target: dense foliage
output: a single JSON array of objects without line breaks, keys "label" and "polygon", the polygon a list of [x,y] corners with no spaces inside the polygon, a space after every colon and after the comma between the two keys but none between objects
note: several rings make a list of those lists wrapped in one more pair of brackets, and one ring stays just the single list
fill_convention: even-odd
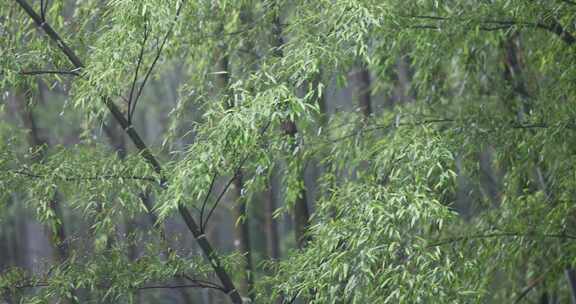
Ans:
[{"label": "dense foliage", "polygon": [[[57,298],[72,302],[117,302],[162,303],[162,296],[140,297],[138,292],[174,285],[213,290],[216,302],[233,293],[223,277],[230,276],[245,300],[261,303],[481,303],[565,303],[576,300],[576,244],[574,190],[576,185],[575,84],[576,3],[567,0],[543,1],[510,0],[478,1],[318,0],[314,1],[196,0],[27,1],[42,23],[38,24],[24,8],[26,1],[4,0],[0,5],[0,86],[2,93],[0,132],[0,235],[15,235],[12,218],[22,216],[48,227],[52,244],[60,254],[31,269],[0,262],[0,291],[6,302],[45,303]],[[209,235],[211,225],[223,228],[262,218],[263,195],[275,180],[281,184],[276,219],[292,213],[297,231],[302,220],[298,207],[302,199],[314,207],[305,239],[285,240],[282,259],[270,259],[256,247],[234,251],[216,247],[218,237]],[[235,187],[240,189],[233,203],[244,207],[231,225],[213,214],[231,205],[220,201]],[[170,226],[180,215],[190,230],[171,234]],[[264,234],[261,227],[247,226],[254,239]],[[35,118],[50,140],[39,139]],[[153,222],[130,230],[142,218]],[[358,83],[358,69],[370,76]],[[191,235],[200,245],[191,245]]]}]

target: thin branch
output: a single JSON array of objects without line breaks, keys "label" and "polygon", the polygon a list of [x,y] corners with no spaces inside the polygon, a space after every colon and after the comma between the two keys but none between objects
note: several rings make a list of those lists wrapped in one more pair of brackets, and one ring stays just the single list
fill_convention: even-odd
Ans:
[{"label": "thin branch", "polygon": [[550,238],[556,238],[566,240],[576,240],[576,236],[565,234],[540,234],[540,235],[532,233],[506,232],[499,232],[497,233],[481,234],[465,236],[451,238],[440,240],[427,246],[429,247],[437,247],[458,242],[480,239],[496,238],[509,237],[528,237],[535,238],[539,237]]},{"label": "thin branch", "polygon": [[[229,188],[236,177],[238,172],[242,166],[244,162],[245,161],[243,160],[248,158],[246,156],[240,163],[240,165],[235,169],[234,174],[228,181],[225,186],[220,193],[215,202],[212,206],[208,213],[204,222],[204,226],[199,227],[203,233],[204,232],[207,224],[213,213],[217,207],[222,198]],[[202,222],[202,218],[200,221]]]},{"label": "thin branch", "polygon": [[282,302],[288,304],[293,304],[296,300],[298,298],[298,294],[295,294],[291,299],[287,301],[285,300]]},{"label": "thin branch", "polygon": [[60,48],[67,57],[74,65],[78,70],[84,66],[81,61],[76,55],[63,40],[53,29],[52,27],[41,18],[25,0],[15,0],[22,8],[33,20],[48,36],[48,37],[54,41],[58,48]]},{"label": "thin branch", "polygon": [[540,23],[536,26],[539,28],[547,30],[559,36],[565,43],[569,45],[573,45],[576,41],[576,39],[572,34],[565,30],[563,26],[555,19],[551,17],[548,21],[549,25],[544,24]]},{"label": "thin branch", "polygon": [[196,279],[194,279],[188,275],[186,274],[182,274],[181,276],[187,280],[192,283],[199,283],[212,286],[219,288],[223,288],[221,286],[215,283],[208,281]]},{"label": "thin branch", "polygon": [[[207,224],[210,218],[220,202],[224,195],[227,191],[231,185],[232,183],[239,173],[244,164],[248,159],[250,156],[250,154],[247,154],[239,163],[237,167],[236,167],[234,171],[234,175],[230,178],[226,184],[226,185],[222,190],[216,200],[209,212],[204,223],[204,227],[200,227],[201,231],[204,231]],[[260,136],[264,134],[271,124],[273,120],[269,119],[266,125],[262,128],[260,132]]]},{"label": "thin branch", "polygon": [[[493,27],[480,27],[479,30],[489,31],[493,31],[507,29],[516,26],[526,26],[545,30],[555,34],[568,45],[572,45],[576,42],[576,38],[569,32],[554,18],[546,19],[546,23],[539,22],[535,23],[529,22],[525,22],[514,20],[476,20],[481,24],[496,24],[501,26]],[[461,20],[464,18],[456,17],[428,16],[427,15],[405,15],[401,17],[416,19],[433,20],[440,21],[457,20]],[[425,29],[438,29],[441,27],[434,25],[417,25],[408,27],[410,28]]]},{"label": "thin branch", "polygon": [[43,22],[44,21],[46,20],[45,17],[44,4],[44,0],[40,0],[40,16]]},{"label": "thin branch", "polygon": [[[460,123],[468,125],[474,122],[463,119],[458,120],[450,118],[440,118],[438,119],[434,119],[418,121],[414,122],[398,123],[367,125],[366,127],[358,129],[350,133],[333,139],[327,138],[321,139],[326,142],[335,143],[353,137],[359,134],[380,130],[389,130],[402,126],[420,126],[432,124],[453,123]],[[499,130],[514,129],[518,130],[543,129],[547,129],[556,126],[563,126],[570,130],[576,130],[576,123],[568,122],[557,124],[538,123],[530,124],[526,124],[512,123],[507,125],[503,125],[499,127],[494,127],[489,129],[485,129],[486,132],[494,132]],[[462,125],[458,125],[457,127],[462,127]]]},{"label": "thin branch", "polygon": [[[152,285],[137,287],[133,288],[139,290],[162,289],[169,289],[192,288],[201,288],[212,289],[220,291],[226,293],[224,288],[213,283],[207,281],[197,280],[193,280],[196,282],[189,284],[167,285]],[[30,283],[14,286],[15,289],[38,288],[43,288],[48,287],[51,285],[43,281],[36,283]],[[107,289],[111,286],[100,285],[99,284],[98,288]]]},{"label": "thin branch", "polygon": [[450,118],[441,118],[439,119],[435,119],[425,120],[417,122],[407,123],[398,123],[394,122],[389,124],[377,124],[374,126],[361,128],[351,133],[334,139],[326,138],[325,141],[332,143],[338,142],[365,132],[370,132],[378,130],[387,129],[392,129],[396,127],[403,126],[420,126],[429,124],[444,123],[449,123],[457,121]]},{"label": "thin branch", "polygon": [[440,30],[441,28],[441,27],[434,25],[414,25],[407,28],[414,29],[423,29]]},{"label": "thin branch", "polygon": [[145,19],[144,26],[143,41],[142,41],[139,55],[137,61],[136,69],[134,73],[134,78],[132,83],[128,100],[128,110],[127,112],[128,120],[131,124],[132,120],[133,109],[132,111],[133,96],[135,87],[138,77],[140,68],[142,64],[145,49],[148,38],[149,33],[148,24],[148,14],[146,14]]},{"label": "thin branch", "polygon": [[79,74],[78,72],[73,70],[71,71],[49,70],[36,70],[34,71],[21,71],[20,74],[23,75],[33,75],[52,74],[71,75],[76,76],[80,76],[80,72]]},{"label": "thin branch", "polygon": [[70,177],[63,177],[48,175],[43,175],[22,171],[24,170],[13,170],[12,173],[19,175],[27,176],[28,177],[41,179],[56,178],[66,181],[98,180],[115,179],[129,179],[147,181],[155,183],[159,183],[157,179],[153,177],[141,176],[132,176],[114,175],[108,174],[110,175],[105,175],[85,177],[78,176]]},{"label": "thin branch", "polygon": [[171,285],[155,285],[139,287],[136,289],[140,290],[159,289],[170,289],[189,288],[198,288],[213,289],[226,293],[224,289],[225,288],[223,288],[219,286],[208,285],[199,283],[195,284],[191,284]]},{"label": "thin branch", "polygon": [[500,20],[486,19],[480,20],[468,19],[461,17],[445,17],[441,16],[419,15],[403,15],[400,17],[415,19],[433,20],[438,21],[448,21],[452,20],[463,21],[472,21],[476,22],[480,24],[492,24],[507,25],[511,26],[516,25],[533,26],[537,26],[537,23],[524,22],[513,20]]},{"label": "thin branch", "polygon": [[541,283],[543,282],[546,274],[546,272],[539,277],[533,280],[532,281],[531,283],[526,286],[514,302],[514,304],[518,304],[522,300],[528,295],[528,293]]},{"label": "thin branch", "polygon": [[179,6],[177,9],[176,14],[174,18],[174,21],[166,33],[160,46],[157,44],[156,55],[148,69],[145,75],[144,79],[140,85],[134,100],[130,99],[132,103],[132,109],[128,108],[129,114],[130,119],[136,109],[136,106],[146,84],[152,72],[158,61],[167,42],[173,31],[173,29],[184,5],[184,1],[181,1]]},{"label": "thin branch", "polygon": [[213,175],[207,192],[202,203],[199,217],[200,225],[201,232],[204,233],[205,232],[204,230],[205,226],[203,223],[204,213],[211,193],[212,193],[215,182],[216,179],[218,175],[218,171],[215,171]]},{"label": "thin branch", "polygon": [[40,4],[41,16],[42,21],[46,21],[46,11],[47,13],[48,4],[49,0],[41,0]]},{"label": "thin branch", "polygon": [[446,17],[437,16],[423,15],[401,15],[400,17],[410,18],[421,19],[436,20],[440,20],[444,21],[450,19]]},{"label": "thin branch", "polygon": [[[478,28],[479,30],[484,31],[495,31],[511,29],[512,25],[500,25],[502,26],[486,27],[482,26]],[[415,25],[408,28],[413,29],[427,29],[438,30],[442,29],[442,27],[434,25]],[[469,30],[473,30],[476,28],[469,28]]]}]

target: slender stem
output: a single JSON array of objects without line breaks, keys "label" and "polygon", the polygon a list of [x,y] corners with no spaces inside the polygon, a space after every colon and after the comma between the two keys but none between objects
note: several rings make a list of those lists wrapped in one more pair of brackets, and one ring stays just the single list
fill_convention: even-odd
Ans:
[{"label": "slender stem", "polygon": [[52,28],[49,24],[44,21],[33,9],[27,2],[26,0],[15,0],[22,8],[33,20],[37,25],[37,26],[41,27],[51,40],[53,40],[56,44],[63,52],[72,63],[75,67],[80,68],[84,67],[80,59],[76,55],[60,37]]},{"label": "slender stem", "polygon": [[[201,288],[214,289],[226,293],[223,287],[220,286],[211,282],[199,280],[193,280],[193,282],[189,284],[165,285],[150,285],[133,288],[139,290],[162,289],[169,289],[192,288]],[[50,286],[50,284],[43,282],[36,283],[32,283],[19,285],[14,287],[15,289],[38,288],[42,288]],[[111,286],[97,286],[100,288],[108,288]]]},{"label": "slender stem", "polygon": [[[204,221],[204,226],[199,228],[204,232],[206,227],[205,226],[208,222],[224,195],[230,187],[236,177],[237,170],[235,170],[235,172],[233,176],[229,179],[224,187],[218,196],[215,202],[210,209]],[[202,223],[202,218],[201,221]]]},{"label": "slender stem", "polygon": [[[473,123],[473,121],[466,118],[458,119],[447,118],[443,119],[436,119],[408,122],[394,122],[387,124],[379,124],[365,125],[367,126],[336,138],[332,138],[320,139],[329,143],[335,143],[355,136],[359,134],[381,130],[392,130],[398,127],[415,127],[433,124],[439,124],[460,123],[454,127],[463,128]],[[570,130],[576,130],[576,125],[569,121],[557,123],[556,124],[538,123],[529,124],[523,123],[515,123],[503,125],[496,127],[483,129],[487,132],[493,132],[510,129],[515,130],[545,129],[562,126]]]},{"label": "slender stem", "polygon": [[521,302],[529,293],[531,291],[536,287],[543,282],[546,274],[545,272],[544,274],[533,280],[532,281],[529,285],[525,287],[518,297],[516,299],[514,303],[515,304],[517,304]]},{"label": "slender stem", "polygon": [[[205,222],[204,220],[204,224],[205,226],[220,202],[224,195],[237,177],[238,174],[240,173],[243,166],[250,156],[250,154],[248,154],[244,156],[244,157],[239,163],[237,167],[235,168],[234,172],[234,176],[231,177],[228,181],[225,186],[220,193],[216,200],[214,204],[207,215]],[[272,121],[271,118],[270,119],[265,126],[261,129],[260,134],[260,135],[264,134],[269,127],[270,127]],[[201,230],[204,231],[206,227],[201,227]]]},{"label": "slender stem", "polygon": [[576,39],[572,34],[565,30],[565,28],[555,19],[551,19],[547,22],[549,23],[548,25],[540,23],[539,23],[537,27],[543,29],[547,30],[559,36],[565,43],[569,45],[573,45],[576,41]]},{"label": "slender stem", "polygon": [[535,238],[539,237],[550,238],[554,238],[566,240],[576,240],[576,236],[564,234],[534,234],[530,233],[510,232],[500,232],[498,233],[493,233],[473,235],[457,237],[440,240],[429,245],[428,247],[437,247],[457,242],[460,242],[472,240],[493,238],[514,237],[530,237]]},{"label": "slender stem", "polygon": [[208,200],[212,191],[214,187],[215,181],[218,175],[218,171],[215,171],[213,175],[210,183],[209,188],[204,198],[203,202],[201,206],[200,215],[199,217],[201,230],[204,234],[205,230],[205,227],[203,223],[205,209],[208,203]]},{"label": "slender stem", "polygon": [[72,181],[93,180],[97,180],[120,179],[129,179],[147,181],[156,183],[157,179],[153,177],[145,176],[135,176],[111,175],[113,174],[108,175],[92,176],[87,177],[77,176],[70,177],[70,176],[63,177],[47,175],[42,175],[24,171],[22,170],[16,170],[11,172],[15,173],[13,174],[21,175],[33,178],[44,179],[52,178],[53,179],[60,179],[66,181]]},{"label": "slender stem", "polygon": [[[182,1],[177,9],[174,19],[174,23],[170,27],[166,33],[164,37],[162,42],[156,51],[156,55],[147,71],[134,99],[132,101],[132,91],[130,96],[131,108],[128,109],[129,117],[131,118],[136,108],[136,106],[146,84],[153,70],[161,56],[163,50],[168,40],[172,33],[173,28],[176,21],[179,16],[184,5],[184,1]],[[144,43],[142,49],[142,51],[144,47]],[[128,120],[131,122],[131,119]]]},{"label": "slender stem", "polygon": [[135,87],[138,79],[139,71],[143,61],[144,53],[149,32],[147,14],[145,17],[146,19],[144,24],[143,41],[142,41],[136,67],[134,74],[134,76],[131,87],[128,100],[128,109],[127,113],[129,122],[132,122],[132,117],[134,110],[132,105],[134,100],[133,97]]},{"label": "slender stem", "polygon": [[[497,25],[499,26],[489,27],[484,26],[480,27],[481,30],[492,31],[506,29],[516,26],[523,26],[536,28],[545,30],[555,34],[568,45],[572,45],[576,42],[576,38],[561,25],[556,19],[551,18],[546,20],[546,23],[540,22],[533,23],[531,22],[524,22],[513,20],[479,20],[479,24],[492,25]],[[403,17],[415,19],[437,21],[457,20],[461,18],[455,17],[429,16],[422,15],[408,15]],[[409,28],[434,29],[439,29],[440,27],[436,25],[416,25]],[[564,1],[568,3],[573,1]]]},{"label": "slender stem", "polygon": [[141,290],[156,289],[170,289],[189,288],[202,288],[213,289],[218,290],[222,292],[226,292],[225,291],[222,287],[213,285],[200,283],[195,283],[197,284],[191,284],[169,285],[157,285],[145,286],[137,288],[137,289]]},{"label": "slender stem", "polygon": [[52,74],[58,74],[67,75],[80,76],[80,73],[79,73],[75,71],[68,71],[50,70],[38,70],[34,71],[23,71],[19,73],[22,75],[33,75]]},{"label": "slender stem", "polygon": [[[298,248],[304,248],[311,239],[307,232],[310,226],[310,212],[307,205],[306,187],[302,187],[299,192],[297,197],[293,205],[294,228],[296,243]],[[279,14],[275,13],[271,24],[273,33],[274,56],[278,58],[284,57],[283,46],[284,48],[283,29]],[[292,151],[296,151],[298,145],[296,137],[297,132],[298,132],[296,124],[292,119],[288,119],[282,122],[282,130],[285,136],[287,136],[287,141],[292,142],[291,147]]]}]

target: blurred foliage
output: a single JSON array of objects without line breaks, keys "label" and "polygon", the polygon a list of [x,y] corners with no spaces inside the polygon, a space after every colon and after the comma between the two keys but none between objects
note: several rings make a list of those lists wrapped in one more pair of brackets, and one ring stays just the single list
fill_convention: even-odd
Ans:
[{"label": "blurred foliage", "polygon": [[[160,229],[108,244],[124,220],[154,214],[158,226],[166,222],[181,203],[198,211],[207,197],[216,204],[215,195],[209,196],[213,176],[230,176],[241,167],[245,176],[244,196],[253,197],[265,189],[269,178],[283,163],[283,204],[277,213],[288,210],[306,185],[300,176],[309,162],[318,162],[321,168],[309,247],[291,251],[285,259],[267,266],[273,271],[258,276],[258,303],[299,297],[312,303],[463,303],[512,302],[519,298],[535,299],[545,291],[567,303],[570,294],[563,270],[576,266],[574,190],[576,186],[574,82],[576,75],[574,44],[576,5],[570,1],[496,1],[376,0],[256,1],[50,0],[45,19],[86,64],[77,74],[32,76],[21,73],[40,70],[73,71],[73,67],[58,47],[37,29],[14,0],[0,3],[0,89],[6,104],[0,108],[4,117],[12,115],[6,106],[17,90],[27,89],[35,95],[38,82],[65,101],[50,115],[48,128],[67,123],[81,130],[79,143],[50,146],[41,162],[24,141],[27,132],[11,119],[0,121],[0,225],[11,210],[10,200],[17,194],[38,219],[54,229],[59,220],[49,206],[56,194],[64,198],[64,209],[85,218],[97,253],[72,256],[43,275],[14,268],[0,275],[0,288],[7,294],[21,294],[25,303],[48,303],[52,298],[72,297],[74,290],[89,290],[98,300],[134,301],[134,291],[155,282],[168,282],[187,272],[210,279],[209,265],[195,254],[180,256],[163,243]],[[160,132],[149,135],[152,150],[165,164],[166,184],[135,151],[124,160],[104,145],[101,129],[110,123],[103,98],[111,98],[127,115],[134,88],[143,90],[133,122],[138,130],[145,129],[148,110],[162,112]],[[360,63],[372,72],[372,94],[392,95],[398,83],[398,60],[409,63],[409,101],[365,117],[355,112],[320,113],[320,98],[327,98],[327,89],[346,86],[348,72]],[[280,127],[288,119],[297,121],[299,133],[289,140]],[[497,190],[491,197],[483,179],[485,167],[491,167]],[[128,246],[137,244],[149,246],[135,262],[125,255]],[[215,81],[224,72],[230,77],[230,93],[219,92]],[[279,17],[284,43],[279,47],[272,27]],[[177,74],[180,80],[174,89],[160,88],[165,79]],[[225,56],[230,62],[229,71],[215,71],[215,62]],[[153,209],[143,205],[142,192],[156,199]],[[223,264],[232,271],[239,263],[233,254]],[[472,185],[459,203],[463,178]],[[480,164],[479,153],[491,152],[489,164]],[[225,109],[223,99],[231,100],[235,107]],[[31,1],[38,12],[41,1]],[[324,124],[318,114],[331,118]]]}]

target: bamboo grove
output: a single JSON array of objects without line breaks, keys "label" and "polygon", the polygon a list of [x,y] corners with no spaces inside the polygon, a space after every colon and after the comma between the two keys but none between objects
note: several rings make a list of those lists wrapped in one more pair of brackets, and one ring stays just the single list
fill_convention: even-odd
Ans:
[{"label": "bamboo grove", "polygon": [[576,2],[568,0],[412,0],[259,0],[2,0],[0,10],[0,303],[570,303],[576,303],[576,137],[576,81]]}]

